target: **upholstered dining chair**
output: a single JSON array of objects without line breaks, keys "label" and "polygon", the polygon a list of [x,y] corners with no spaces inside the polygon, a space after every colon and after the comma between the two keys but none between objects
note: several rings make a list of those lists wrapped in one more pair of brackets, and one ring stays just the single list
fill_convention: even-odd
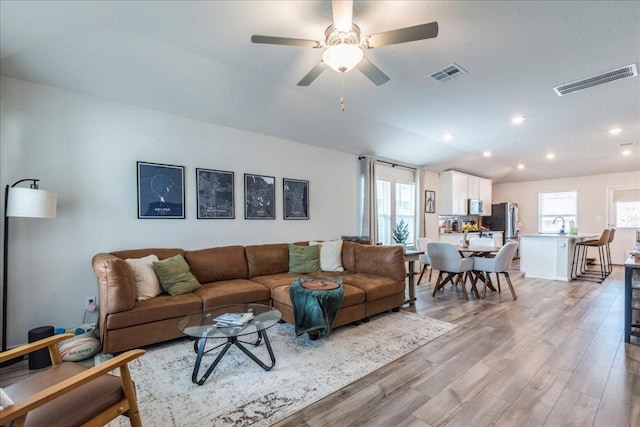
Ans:
[{"label": "upholstered dining chair", "polygon": [[[131,426],[138,427],[142,425],[137,403],[135,390],[128,367],[128,363],[144,354],[145,350],[130,350],[91,368],[75,362],[63,362],[58,349],[58,342],[71,338],[74,334],[59,334],[1,353],[0,363],[15,359],[41,349],[48,348],[53,366],[49,368],[36,372],[20,381],[6,386],[0,383],[3,403],[0,413],[0,425],[23,426],[102,426],[121,415],[128,416]],[[115,369],[119,369],[119,377],[108,373]]]},{"label": "upholstered dining chair", "polygon": [[[422,279],[425,272],[430,266],[430,261],[427,252],[427,243],[431,240],[427,238],[418,238],[416,242],[419,251],[425,252],[420,257],[420,262],[422,266],[420,275],[416,284],[419,285]],[[431,267],[429,274],[429,282],[431,282],[433,270]]]},{"label": "upholstered dining chair", "polygon": [[483,298],[486,298],[486,290],[490,283],[489,273],[495,273],[498,286],[498,291],[501,292],[499,274],[503,274],[507,282],[513,298],[515,301],[517,297],[511,281],[508,270],[510,267],[518,246],[518,242],[508,242],[503,246],[494,258],[480,257],[473,256],[474,262],[473,270],[484,275],[484,287]]},{"label": "upholstered dining chair", "polygon": [[[474,262],[473,258],[464,258],[453,245],[445,242],[427,242],[427,254],[431,263],[431,268],[439,271],[438,277],[433,292],[433,297],[435,297],[438,290],[443,289],[448,282],[456,279],[455,283],[462,282],[462,289],[465,299],[469,299],[466,287],[466,281],[470,276],[470,272],[473,270]],[[478,297],[478,292],[475,286],[475,279],[472,279],[471,291]],[[446,276],[443,280],[444,273]]]}]

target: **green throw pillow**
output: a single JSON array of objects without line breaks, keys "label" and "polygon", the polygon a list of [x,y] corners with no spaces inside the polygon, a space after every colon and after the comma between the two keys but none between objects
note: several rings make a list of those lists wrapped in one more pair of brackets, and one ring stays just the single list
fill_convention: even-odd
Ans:
[{"label": "green throw pillow", "polygon": [[176,256],[152,263],[153,268],[157,275],[161,286],[166,292],[173,296],[190,292],[200,287],[200,284],[190,271],[190,267],[181,254],[176,255]]},{"label": "green throw pillow", "polygon": [[320,246],[300,246],[289,244],[289,272],[303,274],[317,272],[321,271],[320,266]]}]

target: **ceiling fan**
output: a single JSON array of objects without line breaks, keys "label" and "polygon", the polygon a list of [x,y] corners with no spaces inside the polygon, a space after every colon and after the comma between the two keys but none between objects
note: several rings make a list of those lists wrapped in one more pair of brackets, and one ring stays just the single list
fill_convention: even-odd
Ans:
[{"label": "ceiling fan", "polygon": [[332,0],[333,24],[326,29],[324,41],[257,35],[251,37],[252,43],[296,46],[320,49],[325,49],[322,59],[298,82],[298,86],[309,86],[328,66],[338,72],[345,73],[355,67],[376,85],[380,86],[388,81],[389,77],[365,57],[362,49],[372,49],[378,47],[438,37],[438,23],[434,22],[363,36],[358,26],[352,22],[353,0]]}]

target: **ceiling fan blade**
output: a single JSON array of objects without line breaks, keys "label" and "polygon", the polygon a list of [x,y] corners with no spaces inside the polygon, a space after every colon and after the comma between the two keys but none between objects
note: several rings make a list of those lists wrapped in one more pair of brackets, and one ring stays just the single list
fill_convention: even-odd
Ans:
[{"label": "ceiling fan blade", "polygon": [[306,47],[317,48],[321,47],[320,42],[312,40],[280,37],[267,36],[257,35],[253,35],[251,38],[252,43],[265,44],[284,45]]},{"label": "ceiling fan blade", "polygon": [[342,32],[347,32],[351,31],[352,27],[353,4],[353,0],[332,0],[333,24],[335,29]]},{"label": "ceiling fan blade", "polygon": [[376,85],[379,86],[385,83],[391,79],[385,74],[377,67],[366,58],[363,58],[356,67],[360,71],[369,79]]},{"label": "ceiling fan blade", "polygon": [[364,46],[367,48],[372,48],[389,45],[396,44],[425,39],[434,38],[438,35],[438,22],[433,22],[425,24],[374,34],[368,37]]},{"label": "ceiling fan blade", "polygon": [[327,65],[322,61],[320,61],[298,82],[297,86],[308,86],[326,69]]}]

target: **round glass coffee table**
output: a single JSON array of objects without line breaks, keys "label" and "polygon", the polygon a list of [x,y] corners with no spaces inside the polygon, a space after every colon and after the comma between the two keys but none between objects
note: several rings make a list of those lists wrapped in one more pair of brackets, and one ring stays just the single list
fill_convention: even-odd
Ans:
[{"label": "round glass coffee table", "polygon": [[[204,383],[230,347],[234,345],[265,370],[269,370],[275,365],[275,357],[266,330],[280,321],[281,315],[279,310],[260,304],[235,304],[217,307],[188,315],[177,323],[178,329],[186,335],[195,338],[194,347],[197,357],[192,376],[192,382],[199,385]],[[213,319],[228,313],[253,313],[253,318],[245,324],[236,326],[232,325],[223,325]],[[271,365],[267,365],[242,344],[250,344],[258,347],[263,339],[271,360]],[[212,364],[199,380],[198,376],[203,355],[221,347],[223,347]],[[226,339],[226,341],[205,351],[205,346],[208,339]],[[253,334],[257,334],[256,340],[252,342],[240,341],[238,337],[244,337]]]}]

